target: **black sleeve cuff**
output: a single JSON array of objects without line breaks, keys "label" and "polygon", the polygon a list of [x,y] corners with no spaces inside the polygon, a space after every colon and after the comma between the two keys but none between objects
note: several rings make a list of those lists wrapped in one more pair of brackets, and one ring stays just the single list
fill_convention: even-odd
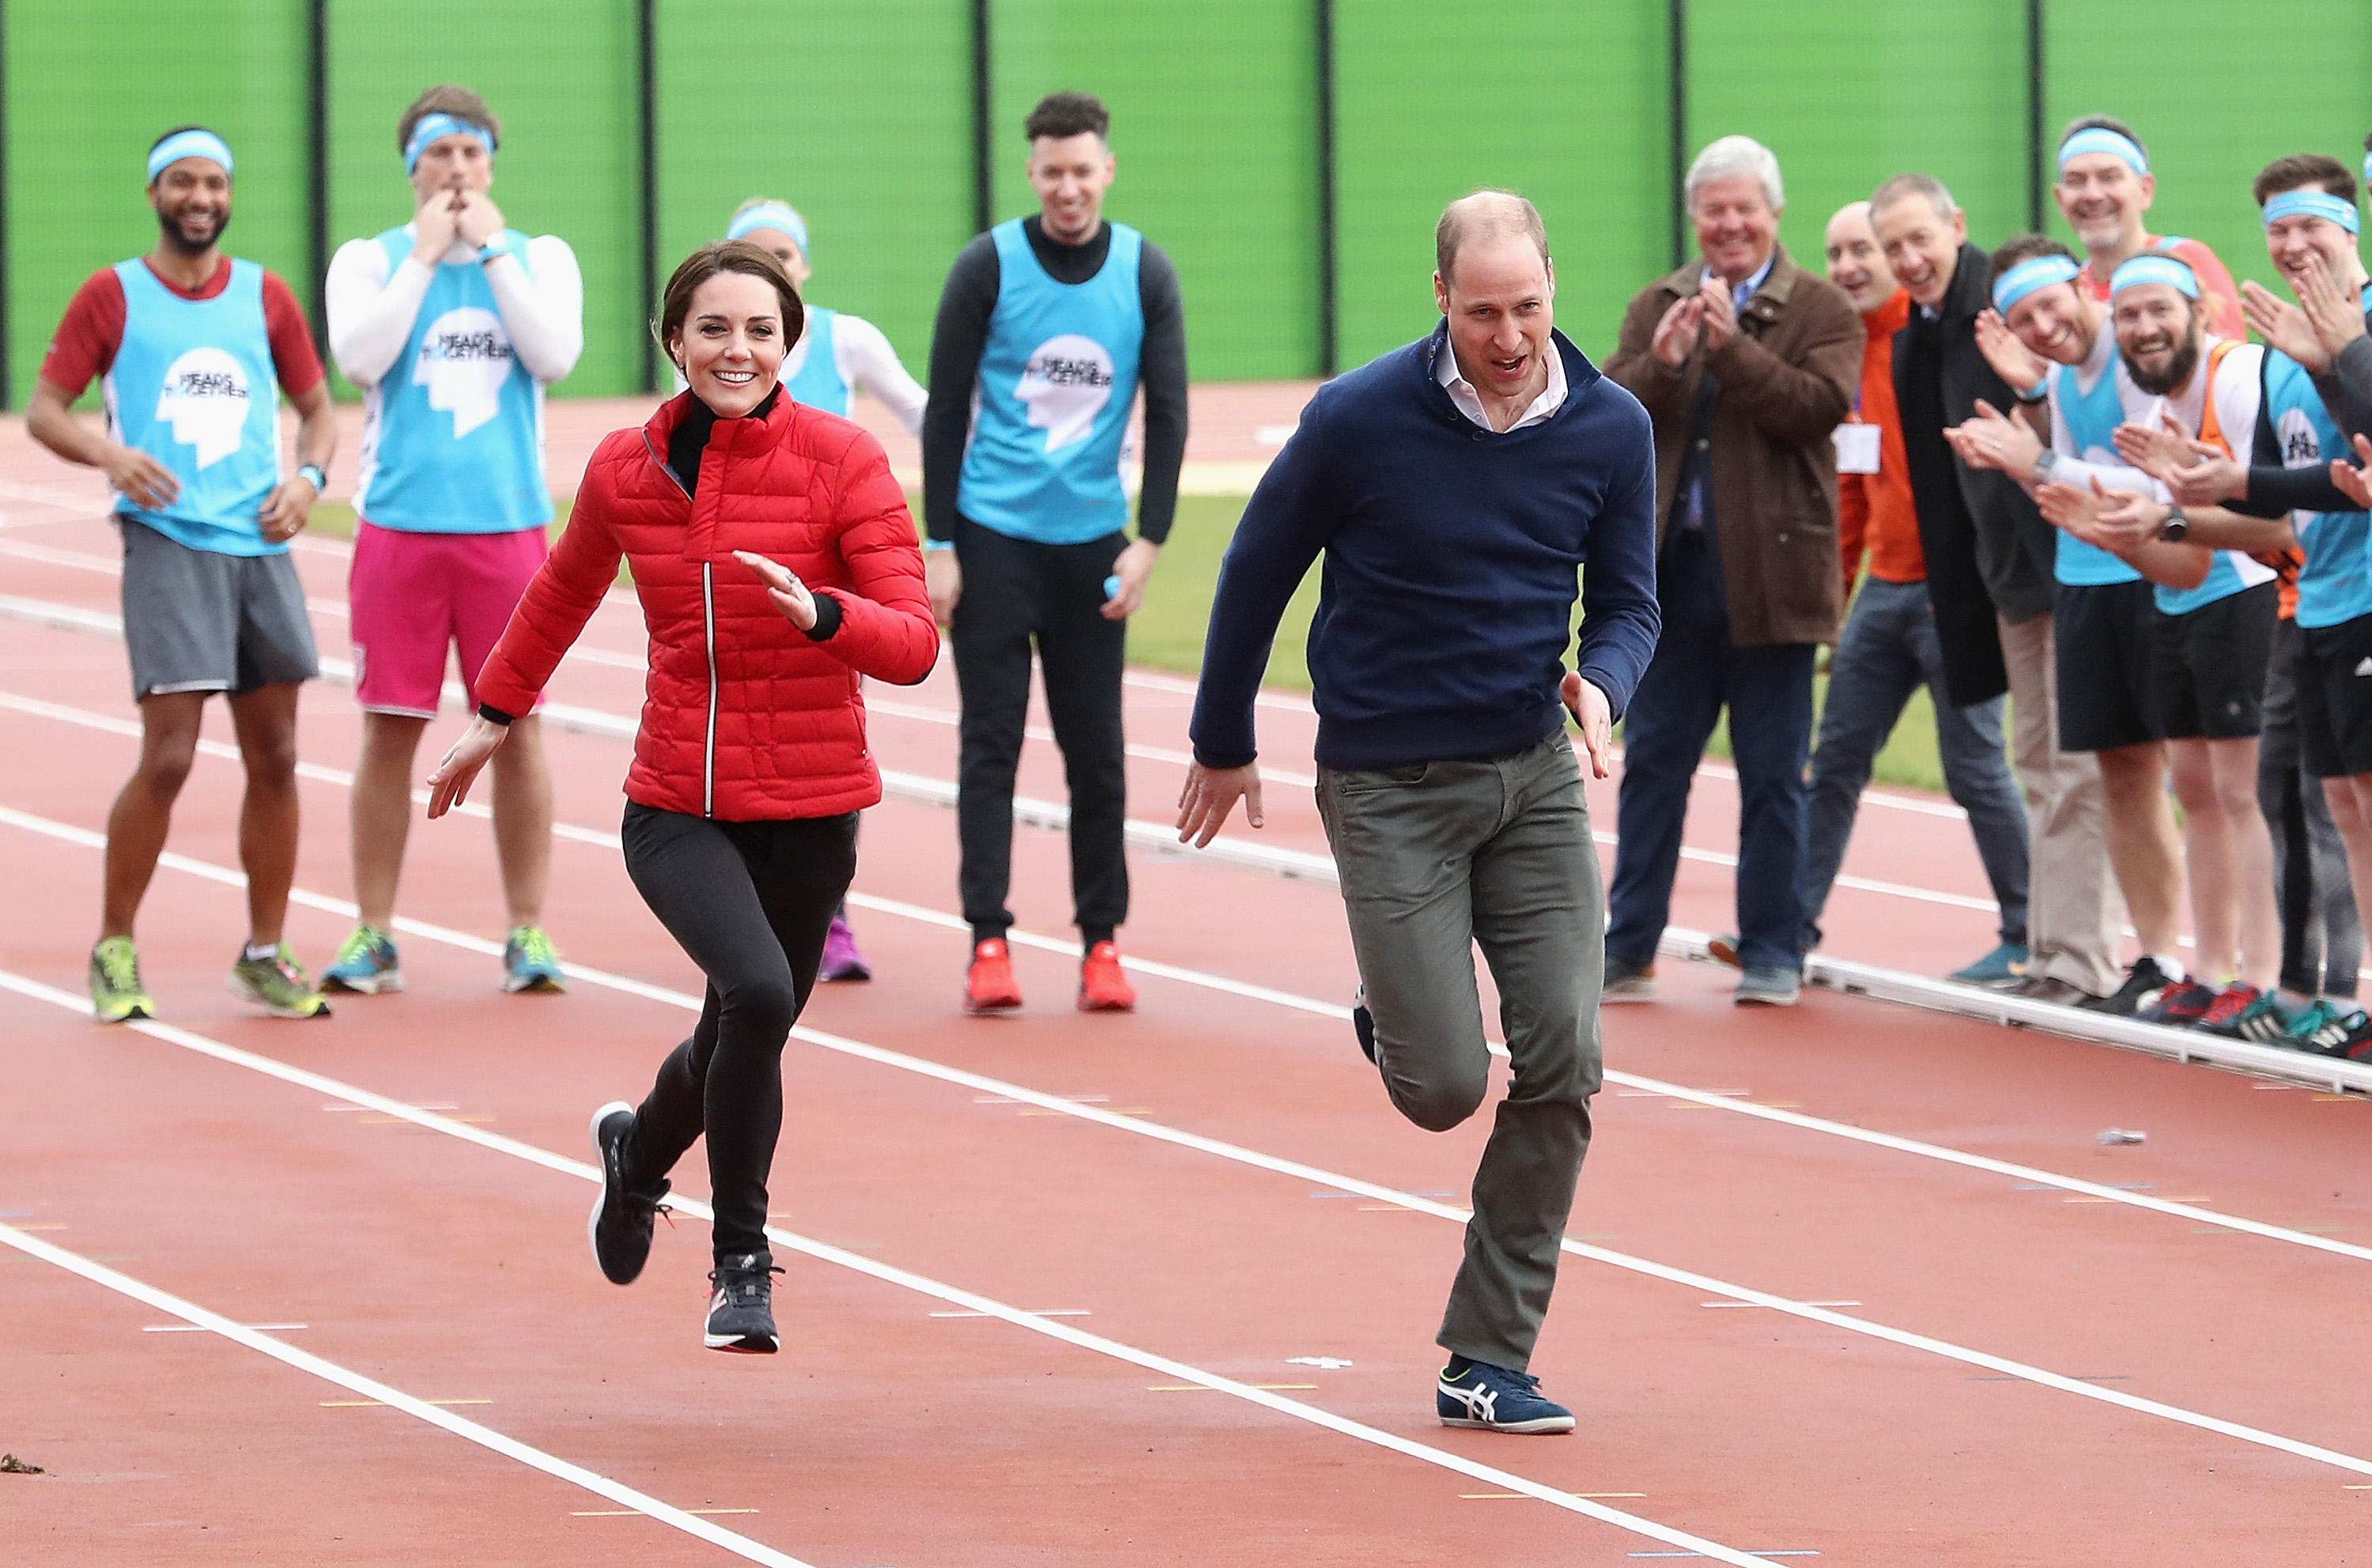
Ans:
[{"label": "black sleeve cuff", "polygon": [[811,641],[819,643],[829,640],[841,627],[843,617],[842,606],[835,596],[827,592],[817,591],[813,595],[817,614],[816,624],[803,633]]},{"label": "black sleeve cuff", "polygon": [[478,716],[496,726],[506,727],[515,723],[515,715],[507,714],[489,704],[482,703],[478,709]]}]

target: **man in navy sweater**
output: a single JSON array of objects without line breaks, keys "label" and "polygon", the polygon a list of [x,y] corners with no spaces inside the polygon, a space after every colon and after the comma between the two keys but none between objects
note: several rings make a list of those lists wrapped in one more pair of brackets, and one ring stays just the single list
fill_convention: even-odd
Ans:
[{"label": "man in navy sweater", "polygon": [[[1436,300],[1446,319],[1428,336],[1322,387],[1250,502],[1222,567],[1192,729],[1195,758],[1180,802],[1180,836],[1207,845],[1240,798],[1253,828],[1262,825],[1252,706],[1283,609],[1313,560],[1324,552],[1321,598],[1307,650],[1318,715],[1319,807],[1333,849],[1364,992],[1353,1022],[1397,1109],[1432,1132],[1457,1127],[1482,1105],[1489,1062],[1471,952],[1479,941],[1500,994],[1513,1074],[1472,1189],[1474,1214],[1437,1341],[1451,1354],[1436,1383],[1436,1412],[1446,1425],[1528,1433],[1571,1431],[1572,1412],[1542,1397],[1527,1369],[1549,1299],[1601,1075],[1598,1012],[1604,956],[1600,876],[1567,714],[1578,724],[1595,777],[1609,777],[1610,732],[1650,659],[1661,624],[1655,592],[1653,439],[1647,413],[1552,328],[1553,275],[1540,215],[1520,196],[1483,191],[1450,205],[1436,230]],[[1584,614],[1575,670],[1565,670],[1578,568]]]}]

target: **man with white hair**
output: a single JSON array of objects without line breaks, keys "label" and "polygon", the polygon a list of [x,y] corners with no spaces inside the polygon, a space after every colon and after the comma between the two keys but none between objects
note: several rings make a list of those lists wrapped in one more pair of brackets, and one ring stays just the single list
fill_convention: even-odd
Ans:
[{"label": "man with white hair", "polygon": [[1668,921],[1692,776],[1725,706],[1741,797],[1737,895],[1740,1005],[1793,1005],[1802,963],[1805,785],[1815,646],[1836,640],[1843,603],[1837,545],[1838,492],[1833,432],[1853,404],[1866,339],[1855,305],[1837,286],[1799,268],[1777,242],[1784,194],[1776,157],[1748,136],[1727,136],[1706,146],[1688,170],[1684,193],[1702,254],[1633,298],[1605,374],[1636,396],[1653,417],[1657,462],[1658,593],[1667,628],[1629,714],[1606,958],[1609,1000],[1640,1000],[1653,993],[1655,952]]},{"label": "man with white hair", "polygon": [[[1588,808],[1565,719],[1576,721],[1594,777],[1609,776],[1610,734],[1648,661],[1659,628],[1653,564],[1654,456],[1649,422],[1636,402],[1552,328],[1553,273],[1539,213],[1512,192],[1481,191],[1449,206],[1436,228],[1436,302],[1445,319],[1430,335],[1321,387],[1245,508],[1216,588],[1192,730],[1195,759],[1180,800],[1180,833],[1207,845],[1239,799],[1262,825],[1253,706],[1282,610],[1320,552],[1326,560],[1308,659],[1318,714],[1319,806],[1334,854],[1364,991],[1352,1016],[1359,1042],[1401,1115],[1431,1132],[1457,1127],[1481,1108],[1491,1071],[1471,956],[1478,942],[1497,986],[1513,1074],[1472,1186],[1473,1216],[1437,1341],[1450,1354],[1436,1384],[1436,1415],[1446,1425],[1529,1434],[1572,1431],[1573,1413],[1543,1397],[1528,1367],[1550,1297],[1602,1072],[1598,1010],[1604,921]],[[1583,616],[1574,669],[1564,669],[1578,571]]]}]

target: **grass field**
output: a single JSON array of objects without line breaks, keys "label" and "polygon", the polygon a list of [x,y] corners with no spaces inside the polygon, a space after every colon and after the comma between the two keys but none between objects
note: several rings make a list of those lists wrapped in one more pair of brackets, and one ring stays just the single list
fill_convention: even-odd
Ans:
[{"label": "grass field", "polygon": [[[1238,497],[1185,496],[1180,499],[1178,517],[1148,587],[1145,603],[1132,621],[1128,649],[1133,663],[1189,675],[1199,671],[1205,629],[1221,561],[1245,502]],[[1930,698],[1924,690],[1914,695],[1890,741],[1875,764],[1878,783],[1937,792],[1944,789]],[[1273,686],[1300,691],[1310,688],[1304,655],[1308,626],[1318,600],[1318,574],[1313,570],[1289,602],[1272,652],[1266,680]],[[311,528],[342,540],[353,538],[354,514],[349,506],[325,501],[315,507]],[[1717,730],[1709,750],[1715,755],[1728,756],[1726,728]],[[1827,677],[1816,677],[1815,703],[1824,700]],[[564,526],[568,502],[562,500],[554,528]]]}]

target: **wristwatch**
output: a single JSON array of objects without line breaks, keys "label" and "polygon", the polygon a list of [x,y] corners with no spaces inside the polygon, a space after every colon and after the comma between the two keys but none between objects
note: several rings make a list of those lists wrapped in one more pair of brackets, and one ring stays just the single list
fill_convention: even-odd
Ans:
[{"label": "wristwatch", "polygon": [[326,472],[318,465],[308,463],[301,466],[296,470],[296,476],[307,480],[320,495],[326,488]]},{"label": "wristwatch", "polygon": [[2187,517],[2179,505],[2170,505],[2167,517],[2160,527],[2158,537],[2162,541],[2177,543],[2182,542],[2187,539],[2189,528]]}]

